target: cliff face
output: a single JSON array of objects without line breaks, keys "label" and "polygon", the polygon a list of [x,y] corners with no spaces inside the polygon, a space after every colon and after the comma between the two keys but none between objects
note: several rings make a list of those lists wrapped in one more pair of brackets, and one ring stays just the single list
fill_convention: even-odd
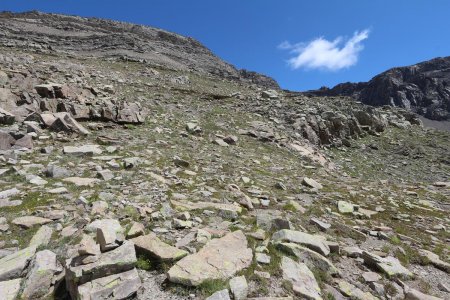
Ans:
[{"label": "cliff face", "polygon": [[19,47],[23,49],[32,49],[42,52],[64,52],[73,54],[77,56],[98,57],[106,57],[144,62],[154,66],[214,75],[230,79],[249,81],[253,78],[257,78],[257,83],[272,88],[278,88],[276,81],[271,78],[257,73],[249,79],[247,73],[237,69],[233,66],[214,55],[210,50],[194,39],[151,27],[101,19],[32,12],[16,14],[5,12],[0,14],[0,43],[12,47]]},{"label": "cliff face", "polygon": [[450,120],[450,57],[443,58],[437,58],[411,66],[395,68],[389,70],[376,76],[366,83],[346,83],[340,84],[330,89],[324,89],[310,92],[316,95],[329,96],[335,96],[339,95],[350,96],[366,104],[377,106],[387,105],[405,108],[433,120]]}]

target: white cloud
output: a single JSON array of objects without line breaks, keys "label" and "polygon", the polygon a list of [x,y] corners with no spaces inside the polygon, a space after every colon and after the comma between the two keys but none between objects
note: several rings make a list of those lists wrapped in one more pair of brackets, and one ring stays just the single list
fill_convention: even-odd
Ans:
[{"label": "white cloud", "polygon": [[288,64],[294,69],[298,69],[302,68],[309,69],[322,69],[335,71],[355,65],[357,63],[359,54],[363,49],[362,41],[368,38],[369,34],[369,30],[362,30],[364,31],[354,33],[353,37],[345,41],[345,39],[341,36],[332,41],[328,41],[322,37],[315,39],[308,43],[291,44],[287,41],[280,44],[277,48],[284,50],[289,50],[294,56],[288,60]]}]

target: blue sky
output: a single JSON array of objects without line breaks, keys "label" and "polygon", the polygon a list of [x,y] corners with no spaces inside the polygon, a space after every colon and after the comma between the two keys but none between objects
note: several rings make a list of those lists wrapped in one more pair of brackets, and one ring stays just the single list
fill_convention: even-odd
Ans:
[{"label": "blue sky", "polygon": [[154,26],[198,39],[220,57],[240,68],[257,71],[274,77],[283,88],[294,90],[307,90],[349,81],[366,81],[375,75],[391,67],[412,64],[439,56],[450,56],[450,0],[375,0],[310,1],[292,0],[228,0],[224,1],[202,0],[126,0],[0,0],[0,10],[23,11],[36,9],[40,11],[106,18]]}]

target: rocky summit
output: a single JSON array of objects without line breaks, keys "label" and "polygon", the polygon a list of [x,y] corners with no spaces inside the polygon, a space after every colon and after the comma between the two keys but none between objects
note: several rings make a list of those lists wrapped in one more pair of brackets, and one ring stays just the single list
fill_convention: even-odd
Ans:
[{"label": "rocky summit", "polygon": [[324,88],[317,91],[308,92],[316,95],[327,96],[350,96],[355,99],[369,105],[380,106],[386,105],[404,108],[419,114],[433,120],[450,121],[450,56],[437,58],[410,66],[394,68],[380,74],[371,79],[369,82],[351,83],[350,82],[339,84],[330,89]]},{"label": "rocky summit", "polygon": [[[281,90],[273,79],[255,72],[239,70],[220,59],[195,40],[155,28],[105,20],[33,12],[16,14],[0,13],[0,299],[92,299],[191,300],[394,299],[450,299],[450,132],[424,127],[416,112],[438,120],[448,114],[448,59],[438,59],[409,68],[394,69],[363,85],[314,93],[303,93]],[[374,96],[379,102],[365,101]]]}]

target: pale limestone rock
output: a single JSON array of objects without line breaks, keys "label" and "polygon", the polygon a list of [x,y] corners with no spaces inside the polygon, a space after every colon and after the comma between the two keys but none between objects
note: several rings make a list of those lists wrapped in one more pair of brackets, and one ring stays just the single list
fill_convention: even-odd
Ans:
[{"label": "pale limestone rock", "polygon": [[65,146],[63,150],[64,154],[79,156],[87,155],[91,156],[94,155],[98,155],[102,153],[102,150],[101,150],[99,145],[83,145],[81,146]]},{"label": "pale limestone rock", "polygon": [[36,251],[36,246],[31,246],[14,253],[6,256],[0,259],[0,281],[8,280],[17,278],[21,276],[25,268],[34,255]]},{"label": "pale limestone rock", "polygon": [[28,229],[36,225],[43,225],[52,222],[52,220],[44,218],[33,216],[26,216],[22,217],[19,217],[14,219],[12,222],[14,224]]},{"label": "pale limestone rock", "polygon": [[62,271],[62,268],[57,261],[56,254],[48,250],[44,250],[37,253],[31,265],[31,267],[24,284],[24,289],[21,296],[25,299],[36,299],[44,296],[51,293],[52,289],[52,284],[53,276],[58,273]]},{"label": "pale limestone rock", "polygon": [[190,286],[197,286],[206,280],[223,279],[229,278],[241,270],[248,267],[252,261],[253,254],[251,249],[247,247],[247,240],[242,231],[235,231],[224,236],[218,239],[214,239],[209,242],[197,253],[187,256],[176,263],[168,272],[168,277],[171,282],[178,283]]},{"label": "pale limestone rock", "polygon": [[294,293],[298,295],[307,299],[318,300],[322,300],[320,287],[316,281],[314,275],[304,263],[298,263],[291,259],[287,257],[283,257],[281,263],[281,267],[283,275],[283,279],[288,281],[292,283]]},{"label": "pale limestone rock", "polygon": [[302,262],[306,264],[310,269],[317,269],[330,275],[335,275],[339,274],[338,269],[334,266],[332,262],[320,254],[305,247],[292,243],[278,243],[274,245],[279,249],[285,252],[298,258],[298,262]]},{"label": "pale limestone rock", "polygon": [[132,270],[108,276],[96,279],[78,286],[77,292],[79,300],[106,299],[113,299],[117,300],[130,299],[137,291],[141,285],[141,281],[136,269],[132,269]]},{"label": "pale limestone rock", "polygon": [[46,225],[42,225],[39,229],[34,235],[31,240],[29,244],[29,246],[37,246],[35,247],[43,246],[47,246],[51,239],[51,237],[53,233],[53,229]]},{"label": "pale limestone rock", "polygon": [[245,276],[239,276],[231,279],[229,282],[230,289],[233,296],[235,300],[243,300],[247,298],[248,292],[248,285]]},{"label": "pale limestone rock", "polygon": [[329,246],[326,243],[325,238],[321,236],[308,234],[303,232],[284,229],[274,233],[272,237],[272,241],[277,242],[291,242],[300,244],[325,256],[327,256],[330,252]]},{"label": "pale limestone rock", "polygon": [[366,252],[368,251],[363,251],[362,255],[365,264],[369,266],[374,267],[381,271],[390,277],[400,276],[400,277],[408,279],[413,277],[413,274],[399,262],[399,260],[393,257],[389,257],[383,258],[379,256],[372,253]]}]

